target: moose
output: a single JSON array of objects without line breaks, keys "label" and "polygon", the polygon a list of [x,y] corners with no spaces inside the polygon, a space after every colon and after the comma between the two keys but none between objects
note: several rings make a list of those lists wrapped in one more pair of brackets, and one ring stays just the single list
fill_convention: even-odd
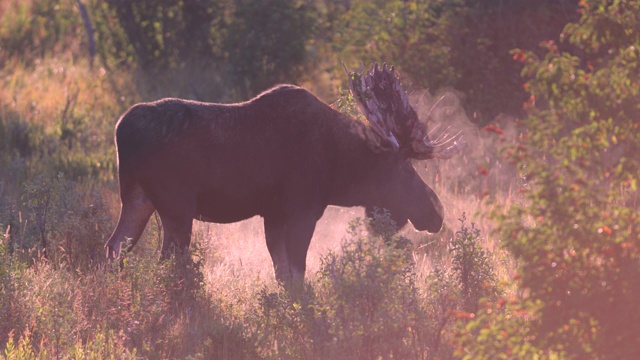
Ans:
[{"label": "moose", "polygon": [[160,256],[167,259],[173,253],[187,250],[190,243],[193,219],[218,223],[232,223],[258,215],[263,218],[266,241],[278,282],[286,283],[304,278],[307,251],[317,222],[328,205],[347,207],[363,206],[369,215],[377,208],[387,209],[399,229],[410,221],[417,231],[439,232],[443,223],[443,207],[437,195],[420,177],[410,159],[448,158],[459,152],[464,143],[463,137],[444,134],[433,141],[429,138],[425,125],[420,121],[400,83],[400,78],[394,68],[375,64],[368,70],[349,72],[351,91],[367,121],[359,121],[336,110],[305,89],[294,85],[279,85],[246,102],[231,104],[217,104],[170,98],[134,105],[121,116],[115,128],[121,207],[119,222],[105,246],[109,260],[117,259],[123,250],[130,250],[139,239],[151,215],[157,210],[164,233]]}]

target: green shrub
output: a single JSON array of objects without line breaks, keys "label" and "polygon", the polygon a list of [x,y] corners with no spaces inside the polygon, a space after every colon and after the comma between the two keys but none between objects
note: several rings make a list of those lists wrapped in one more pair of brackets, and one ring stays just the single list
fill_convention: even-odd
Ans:
[{"label": "green shrub", "polygon": [[18,281],[21,277],[27,264],[19,262],[9,251],[9,228],[0,225],[0,319],[3,319],[0,323],[0,349],[8,341],[11,333],[17,329],[22,330],[24,324],[21,320],[22,314],[19,307],[20,301]]},{"label": "green shrub", "polygon": [[460,220],[460,230],[456,231],[449,245],[449,251],[451,255],[451,264],[446,263],[435,267],[426,280],[425,310],[431,322],[429,330],[430,342],[433,354],[437,358],[448,358],[453,356],[453,348],[451,344],[461,340],[455,340],[461,335],[456,333],[459,327],[464,327],[467,321],[474,319],[481,309],[483,304],[496,300],[501,292],[499,288],[490,253],[481,244],[482,239],[480,230],[476,228],[473,222],[469,228],[466,223],[466,216],[464,212]]},{"label": "green shrub", "polygon": [[[233,359],[256,358],[255,348],[240,324],[221,309],[203,287],[203,276],[200,263],[187,258],[158,262],[155,254],[138,255],[134,253],[128,255],[122,269],[108,269],[97,267],[83,271],[70,268],[67,263],[38,259],[29,267],[19,267],[7,261],[0,262],[0,315],[3,320],[0,324],[0,348],[12,356],[33,356],[37,358],[74,358],[113,359],[142,357],[149,358],[223,357]],[[2,260],[10,260],[11,256],[1,252]]]},{"label": "green shrub", "polygon": [[473,317],[469,316],[460,317],[456,324],[457,334],[455,338],[456,349],[454,353],[454,357],[468,360],[515,359],[544,359],[555,360],[567,358],[567,354],[561,351],[541,348],[536,345],[538,334],[535,327],[539,325],[537,318],[539,314],[540,304],[521,300],[502,298],[497,301],[483,303]]},{"label": "green shrub", "polygon": [[389,224],[390,219],[387,214],[376,219],[364,221],[356,220],[350,225],[349,237],[343,244],[339,253],[330,253],[323,259],[317,282],[318,308],[326,318],[329,325],[329,332],[334,339],[327,346],[327,353],[355,358],[420,358],[427,352],[426,335],[423,328],[427,320],[423,316],[415,281],[415,269],[408,242],[405,238],[396,236],[385,239],[381,236],[365,235],[366,225],[379,228],[391,225],[395,233],[395,224]]},{"label": "green shrub", "polygon": [[[530,51],[516,50],[513,57],[525,63],[524,74],[529,80],[526,86],[532,96],[528,105],[530,113],[524,124],[529,130],[528,135],[512,155],[530,181],[525,202],[498,215],[505,246],[517,259],[524,294],[522,301],[539,303],[538,321],[530,323],[537,347],[565,352],[567,358],[597,358],[602,359],[637,358],[640,354],[640,313],[636,310],[640,292],[640,221],[637,204],[640,142],[640,101],[640,72],[640,17],[640,3],[636,1],[581,0],[579,22],[568,24],[560,37],[561,43],[547,41],[541,44],[546,53],[543,58]],[[561,50],[566,46],[562,42],[570,43],[569,51]]]},{"label": "green shrub", "polygon": [[326,321],[318,310],[317,303],[313,289],[309,285],[293,290],[286,290],[280,285],[276,291],[269,291],[266,287],[262,288],[258,295],[258,304],[251,320],[255,323],[256,335],[261,352],[266,358],[283,359],[313,358],[317,354],[321,354],[326,344],[330,341]]},{"label": "green shrub", "polygon": [[26,60],[32,61],[36,58],[50,54],[54,52],[72,48],[75,44],[75,38],[81,35],[84,30],[81,18],[74,13],[74,3],[63,1],[47,1],[32,0],[28,1],[13,2],[9,1],[3,2],[3,12],[0,16],[0,48],[2,52],[0,56],[0,69],[6,60],[12,57],[19,56]]},{"label": "green shrub", "polygon": [[335,109],[355,119],[362,121],[366,121],[366,120],[359,109],[356,101],[349,89],[339,88],[339,97],[332,105]]},{"label": "green shrub", "polygon": [[94,190],[87,193],[82,184],[67,179],[61,173],[54,177],[50,177],[44,174],[24,183],[20,209],[18,226],[12,229],[13,238],[12,245],[24,249],[31,249],[41,253],[47,258],[55,262],[59,259],[64,259],[74,267],[85,266],[92,263],[102,262],[104,258],[103,246],[106,234],[110,231],[108,209],[100,193]]},{"label": "green shrub", "polygon": [[471,229],[465,224],[466,216],[464,213],[459,220],[461,223],[461,229],[455,233],[455,237],[451,240],[450,252],[453,257],[452,262],[452,271],[461,294],[462,300],[462,310],[467,312],[474,313],[478,310],[478,305],[481,298],[487,298],[494,299],[498,294],[497,281],[492,260],[489,253],[480,244],[481,234],[479,229],[475,228],[475,224],[471,222]]},{"label": "green shrub", "polygon": [[48,355],[46,351],[42,351],[37,356],[34,352],[29,336],[21,337],[16,343],[12,334],[9,339],[4,349],[3,359],[10,360],[28,360],[47,359]]},{"label": "green shrub", "polygon": [[303,74],[307,52],[307,47],[316,28],[317,16],[311,3],[295,0],[269,0],[260,2],[235,2],[231,9],[227,35],[224,41],[224,49],[228,55],[228,68],[233,86],[240,91],[240,99],[252,96],[276,84],[294,81]]},{"label": "green shrub", "polygon": [[223,1],[212,0],[193,2],[156,1],[136,2],[125,2],[114,0],[108,0],[91,5],[96,21],[96,27],[98,52],[106,60],[121,59],[138,64],[142,70],[155,70],[181,67],[190,61],[198,59],[208,64],[214,63],[221,60],[223,50],[221,42],[225,32],[224,16],[229,13],[228,5]]}]

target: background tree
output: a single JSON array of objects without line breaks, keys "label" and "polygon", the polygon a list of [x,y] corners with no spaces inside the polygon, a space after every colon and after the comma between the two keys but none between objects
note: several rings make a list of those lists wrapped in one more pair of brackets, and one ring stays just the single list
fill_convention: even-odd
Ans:
[{"label": "background tree", "polygon": [[233,7],[228,36],[225,42],[225,48],[228,55],[228,68],[232,76],[232,80],[239,90],[242,98],[246,98],[266,89],[275,84],[285,82],[293,82],[302,74],[306,57],[306,47],[308,41],[314,33],[315,23],[314,8],[301,1],[279,0],[257,1],[236,1]]},{"label": "background tree", "polygon": [[219,59],[221,55],[221,45],[226,2],[218,0],[171,1],[136,2],[117,0],[101,0],[95,6],[97,15],[104,17],[100,19],[103,41],[113,47],[109,49],[103,47],[102,50],[114,53],[133,53],[140,67],[149,70],[175,67],[195,59],[208,63]]},{"label": "background tree", "polygon": [[457,75],[455,69],[450,66],[449,40],[445,30],[451,19],[452,9],[459,5],[460,1],[437,2],[420,0],[416,1],[369,1],[353,0],[341,17],[340,24],[336,27],[332,41],[334,49],[342,61],[353,66],[374,61],[382,61],[392,64],[405,76],[409,76],[407,83],[412,82],[413,88],[427,88],[436,89],[452,84]]},{"label": "background tree", "polygon": [[465,108],[482,125],[501,113],[522,116],[522,104],[528,97],[522,87],[518,74],[522,68],[521,64],[513,62],[509,51],[514,48],[533,48],[539,41],[550,38],[559,32],[566,23],[577,19],[576,8],[578,0],[546,0],[533,2],[526,0],[473,1],[461,0],[437,1],[420,0],[404,1],[366,1],[354,0],[350,4],[334,34],[334,47],[343,61],[356,63],[377,60],[392,63],[410,80],[414,89],[428,89],[435,91],[445,88],[457,90],[465,96]]},{"label": "background tree", "polygon": [[510,51],[515,48],[534,49],[540,41],[555,37],[568,22],[576,21],[578,17],[576,12],[577,0],[543,0],[539,1],[519,0],[465,0],[458,2],[450,11],[451,20],[447,22],[445,32],[448,36],[448,51],[450,55],[450,66],[456,70],[456,77],[441,86],[451,86],[465,95],[467,108],[475,120],[482,124],[488,122],[501,113],[523,117],[522,105],[528,97],[522,86],[522,81],[517,75],[522,69],[521,64],[511,60]]},{"label": "background tree", "polygon": [[0,68],[3,67],[5,61],[13,57],[19,57],[27,61],[51,55],[55,52],[70,51],[77,50],[75,38],[84,35],[84,29],[81,18],[74,14],[76,4],[68,1],[43,1],[21,2],[4,2],[0,7],[0,62]]}]

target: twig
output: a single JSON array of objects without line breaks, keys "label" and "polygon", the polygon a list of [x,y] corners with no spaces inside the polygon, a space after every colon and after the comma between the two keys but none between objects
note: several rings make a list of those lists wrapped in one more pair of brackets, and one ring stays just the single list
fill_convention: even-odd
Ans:
[{"label": "twig", "polygon": [[83,20],[87,34],[89,50],[90,66],[94,65],[93,64],[93,60],[96,54],[96,46],[94,38],[94,30],[90,20],[85,6],[80,0],[76,0],[80,11],[80,14]]}]

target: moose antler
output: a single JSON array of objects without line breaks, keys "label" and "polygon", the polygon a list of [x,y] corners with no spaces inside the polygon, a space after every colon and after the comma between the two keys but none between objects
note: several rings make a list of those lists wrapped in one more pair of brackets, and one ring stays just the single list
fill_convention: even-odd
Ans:
[{"label": "moose antler", "polygon": [[424,159],[438,158],[447,159],[460,152],[465,143],[460,133],[450,137],[445,131],[434,140],[430,140],[424,124],[419,121],[417,114],[410,104],[407,95],[402,88],[399,77],[394,70],[393,66],[387,67],[386,63],[380,68],[376,62],[366,73],[363,64],[359,72],[350,72],[345,68],[348,73],[351,91],[359,107],[375,131],[382,137],[390,141],[392,145],[402,153],[405,158]]}]

